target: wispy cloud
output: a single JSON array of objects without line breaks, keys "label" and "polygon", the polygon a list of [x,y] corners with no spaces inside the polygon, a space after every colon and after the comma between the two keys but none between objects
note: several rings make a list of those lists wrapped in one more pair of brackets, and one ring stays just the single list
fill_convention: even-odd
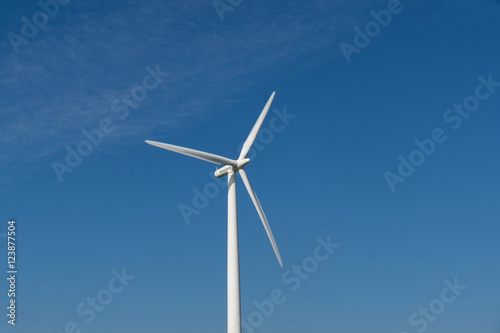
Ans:
[{"label": "wispy cloud", "polygon": [[[214,109],[214,104],[259,83],[262,78],[311,67],[332,58],[334,41],[360,18],[359,13],[384,1],[371,1],[358,4],[342,1],[334,3],[322,0],[317,0],[310,3],[295,2],[282,5],[271,5],[267,2],[245,2],[225,22],[220,22],[211,4],[194,1],[172,2],[156,1],[128,2],[117,9],[82,1],[71,2],[47,28],[28,45],[21,46],[18,54],[14,53],[5,39],[1,44],[0,62],[2,94],[0,98],[0,139],[2,143],[0,165],[7,165],[15,161],[27,162],[63,151],[65,145],[80,141],[82,129],[95,127],[99,120],[110,114],[111,102],[125,92],[140,83],[146,66],[159,65],[171,75],[120,129],[112,135],[128,138],[153,131],[160,126],[168,128],[185,122]],[[271,15],[263,15],[270,10],[275,12]],[[313,51],[316,57],[307,60]]]}]

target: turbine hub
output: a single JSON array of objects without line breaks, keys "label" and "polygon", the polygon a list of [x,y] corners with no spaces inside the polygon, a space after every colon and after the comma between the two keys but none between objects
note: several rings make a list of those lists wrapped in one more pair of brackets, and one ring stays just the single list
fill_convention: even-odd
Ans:
[{"label": "turbine hub", "polygon": [[219,169],[216,169],[215,175],[218,179],[219,178],[226,176],[230,171],[236,172],[240,169],[241,169],[245,166],[250,162],[250,158],[244,158],[246,159],[241,159],[237,160],[237,166],[227,165]]},{"label": "turbine hub", "polygon": [[250,161],[250,159],[249,158],[245,158],[243,159],[239,159],[237,160],[237,164],[236,168],[237,170],[242,168],[247,165]]}]

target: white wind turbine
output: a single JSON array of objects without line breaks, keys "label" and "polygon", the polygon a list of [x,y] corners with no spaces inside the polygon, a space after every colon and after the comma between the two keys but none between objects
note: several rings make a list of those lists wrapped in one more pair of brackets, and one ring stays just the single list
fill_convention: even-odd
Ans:
[{"label": "white wind turbine", "polygon": [[282,261],[269,224],[259,201],[250,183],[244,168],[251,160],[246,157],[253,144],[272,103],[276,92],[273,92],[247,138],[243,146],[240,154],[237,160],[235,160],[205,152],[168,144],[146,140],[146,143],[168,150],[224,166],[216,171],[215,175],[219,178],[228,175],[228,214],[227,281],[227,333],[241,333],[240,287],[239,266],[238,228],[237,219],[236,176],[238,171],[256,208],[273,248],[281,267],[283,267]]}]

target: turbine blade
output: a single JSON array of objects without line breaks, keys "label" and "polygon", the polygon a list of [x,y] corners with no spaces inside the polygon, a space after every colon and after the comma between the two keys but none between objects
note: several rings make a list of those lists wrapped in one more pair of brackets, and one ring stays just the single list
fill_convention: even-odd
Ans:
[{"label": "turbine blade", "polygon": [[146,140],[146,143],[161,148],[196,158],[210,162],[220,165],[228,165],[237,166],[237,162],[234,160],[213,154],[179,146],[177,146],[163,143],[154,141]]},{"label": "turbine blade", "polygon": [[270,227],[266,217],[259,201],[256,194],[251,185],[244,169],[239,169],[240,174],[242,179],[251,198],[256,208],[268,236],[273,248],[281,267],[283,267],[282,261],[275,241]]},{"label": "turbine blade", "polygon": [[268,112],[275,95],[275,92],[273,92],[266,104],[255,124],[245,142],[242,148],[240,155],[238,159],[242,159],[245,158],[252,146],[260,129],[265,118]]}]

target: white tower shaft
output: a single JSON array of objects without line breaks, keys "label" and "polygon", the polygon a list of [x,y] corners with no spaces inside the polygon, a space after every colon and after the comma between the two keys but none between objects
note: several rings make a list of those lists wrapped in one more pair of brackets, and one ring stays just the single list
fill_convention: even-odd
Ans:
[{"label": "white tower shaft", "polygon": [[241,333],[241,313],[239,263],[238,229],[237,218],[237,205],[236,182],[236,173],[231,169],[228,175],[228,225],[227,234],[228,238],[227,255],[227,315],[228,313],[227,333]]}]

